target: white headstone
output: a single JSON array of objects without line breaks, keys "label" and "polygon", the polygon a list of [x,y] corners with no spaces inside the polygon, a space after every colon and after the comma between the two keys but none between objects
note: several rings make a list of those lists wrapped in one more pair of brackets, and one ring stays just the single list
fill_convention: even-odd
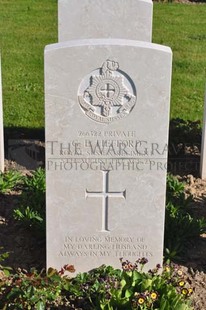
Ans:
[{"label": "white headstone", "polygon": [[76,39],[107,38],[130,39],[146,41],[151,42],[152,34],[152,13],[153,7],[152,0],[58,0],[58,32],[59,42],[61,42]]},{"label": "white headstone", "polygon": [[153,268],[158,263],[162,262],[163,246],[168,133],[172,54],[170,48],[150,43],[126,40],[103,39],[105,40],[87,40],[73,41],[47,46],[45,52],[46,157],[47,173],[47,265],[59,269],[65,264],[73,264],[78,272],[86,271],[104,264],[120,267],[119,259],[123,257],[132,261],[145,257],[149,260],[148,268]]},{"label": "white headstone", "polygon": [[204,111],[203,122],[202,135],[201,152],[200,169],[200,174],[202,179],[205,179],[206,177],[206,89],[205,91],[205,96]]},{"label": "white headstone", "polygon": [[4,142],[3,125],[3,115],[2,98],[2,88],[1,71],[1,57],[0,60],[0,171],[3,172],[4,170]]}]

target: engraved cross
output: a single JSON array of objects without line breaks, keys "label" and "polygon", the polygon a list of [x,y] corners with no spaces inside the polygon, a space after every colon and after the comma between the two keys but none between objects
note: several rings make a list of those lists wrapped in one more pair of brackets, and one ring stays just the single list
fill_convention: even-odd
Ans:
[{"label": "engraved cross", "polygon": [[106,83],[105,86],[100,89],[101,93],[105,96],[105,98],[111,99],[113,96],[115,92],[115,88],[109,83]]},{"label": "engraved cross", "polygon": [[108,199],[109,197],[114,198],[122,198],[126,199],[126,190],[125,190],[121,192],[109,192],[109,171],[102,171],[103,175],[103,190],[101,191],[95,192],[91,192],[87,190],[86,189],[85,196],[86,200],[88,197],[102,198],[102,227],[101,231],[103,232],[107,232],[109,231],[108,226]]}]

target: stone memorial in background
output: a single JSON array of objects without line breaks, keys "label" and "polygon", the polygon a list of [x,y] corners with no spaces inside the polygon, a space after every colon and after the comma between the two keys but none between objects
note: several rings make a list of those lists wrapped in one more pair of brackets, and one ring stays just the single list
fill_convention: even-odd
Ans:
[{"label": "stone memorial in background", "polygon": [[70,41],[47,46],[45,50],[45,93],[47,193],[47,267],[52,266],[59,269],[66,264],[73,264],[78,272],[87,271],[104,264],[120,268],[120,257],[133,262],[145,256],[149,261],[148,268],[153,268],[158,263],[162,263],[163,247],[168,136],[172,56],[170,48],[152,43],[121,39],[88,39]]},{"label": "stone memorial in background", "polygon": [[115,38],[124,39],[131,39],[151,42],[152,34],[152,13],[153,5],[152,0],[58,0],[58,34],[59,42],[77,39]]},{"label": "stone memorial in background", "polygon": [[205,179],[206,177],[206,91],[205,89],[205,94],[204,111],[203,123],[202,136],[201,151],[201,155],[200,170],[200,174],[202,179]]},{"label": "stone memorial in background", "polygon": [[3,125],[3,114],[2,97],[2,88],[1,71],[1,58],[0,61],[0,172],[3,172],[4,170],[4,142]]}]

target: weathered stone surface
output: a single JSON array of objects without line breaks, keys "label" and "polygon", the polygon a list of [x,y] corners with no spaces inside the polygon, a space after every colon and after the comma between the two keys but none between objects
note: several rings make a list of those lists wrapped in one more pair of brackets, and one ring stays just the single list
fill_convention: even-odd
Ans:
[{"label": "weathered stone surface", "polygon": [[84,40],[61,43],[47,46],[45,52],[46,155],[47,175],[47,265],[60,269],[65,263],[74,264],[77,272],[86,271],[105,263],[120,268],[119,257],[134,261],[142,256],[149,259],[148,269],[162,262],[163,250],[164,220],[168,133],[172,54],[170,48],[153,44],[134,41],[105,39],[106,40]]},{"label": "weathered stone surface", "polygon": [[58,36],[60,42],[76,39],[110,38],[142,40],[151,42],[152,34],[152,13],[153,7],[152,0],[58,0]]}]

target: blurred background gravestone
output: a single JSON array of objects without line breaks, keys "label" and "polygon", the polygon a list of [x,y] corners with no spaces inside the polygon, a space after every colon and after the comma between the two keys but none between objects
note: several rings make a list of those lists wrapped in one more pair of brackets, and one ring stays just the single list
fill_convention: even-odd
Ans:
[{"label": "blurred background gravestone", "polygon": [[84,0],[58,0],[58,34],[59,42],[77,39],[115,38],[122,39],[138,40],[151,42],[152,36],[152,25],[153,5],[152,0]]}]

